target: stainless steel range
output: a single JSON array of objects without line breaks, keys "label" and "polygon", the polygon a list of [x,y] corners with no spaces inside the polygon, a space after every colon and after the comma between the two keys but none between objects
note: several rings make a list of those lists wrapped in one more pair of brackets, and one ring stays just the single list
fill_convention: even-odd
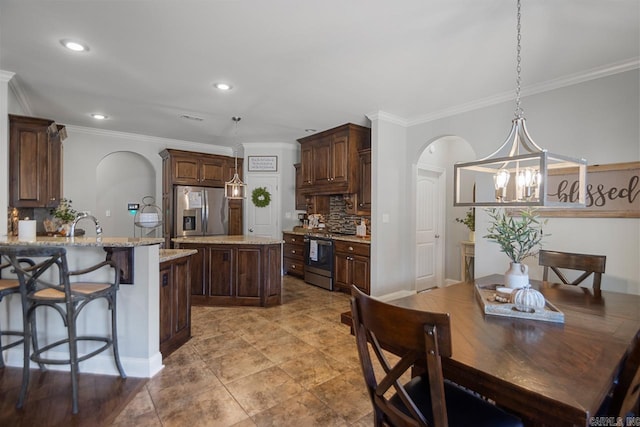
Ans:
[{"label": "stainless steel range", "polygon": [[304,236],[305,250],[305,274],[304,278],[305,282],[315,285],[328,290],[333,290],[333,274],[334,252],[334,242],[330,237],[310,235]]}]

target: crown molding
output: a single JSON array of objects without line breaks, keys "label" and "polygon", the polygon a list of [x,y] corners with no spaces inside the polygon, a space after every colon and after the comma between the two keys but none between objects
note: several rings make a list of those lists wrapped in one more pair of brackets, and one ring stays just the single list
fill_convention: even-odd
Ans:
[{"label": "crown molding", "polygon": [[3,70],[0,70],[0,82],[8,82],[12,79],[15,74],[15,73]]},{"label": "crown molding", "polygon": [[[630,59],[591,69],[586,71],[565,76],[538,84],[522,88],[521,92],[521,96],[530,96],[589,81],[629,71],[640,68],[640,57],[635,57]],[[407,126],[413,126],[487,107],[514,100],[515,98],[515,91],[510,91],[499,94],[446,109],[432,113],[416,117],[407,121]]]},{"label": "crown molding", "polygon": [[21,109],[25,115],[29,116],[33,116],[33,113],[25,93],[18,81],[18,79],[9,79],[9,87],[13,93],[16,98]]},{"label": "crown molding", "polygon": [[394,115],[383,111],[377,111],[364,115],[371,121],[375,121],[380,120],[394,124],[404,127],[409,127],[409,122],[405,119],[399,116]]}]

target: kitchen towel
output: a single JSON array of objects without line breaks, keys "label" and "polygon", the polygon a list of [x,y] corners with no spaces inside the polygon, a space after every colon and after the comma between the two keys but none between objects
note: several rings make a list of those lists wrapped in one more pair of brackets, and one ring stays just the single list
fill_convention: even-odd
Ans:
[{"label": "kitchen towel", "polygon": [[309,250],[309,259],[313,261],[318,261],[318,245],[317,240],[310,240],[309,243],[310,243]]},{"label": "kitchen towel", "polygon": [[30,220],[27,218],[24,220],[19,220],[18,229],[18,240],[23,241],[31,242],[36,240],[36,220]]}]

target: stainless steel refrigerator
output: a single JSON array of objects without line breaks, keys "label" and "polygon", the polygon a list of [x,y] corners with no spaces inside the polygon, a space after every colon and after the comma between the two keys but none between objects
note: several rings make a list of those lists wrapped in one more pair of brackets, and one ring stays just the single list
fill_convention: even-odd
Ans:
[{"label": "stainless steel refrigerator", "polygon": [[175,210],[174,221],[174,227],[175,237],[218,235],[226,235],[228,230],[228,205],[225,196],[224,188],[215,188],[184,186],[175,186],[174,191]]}]

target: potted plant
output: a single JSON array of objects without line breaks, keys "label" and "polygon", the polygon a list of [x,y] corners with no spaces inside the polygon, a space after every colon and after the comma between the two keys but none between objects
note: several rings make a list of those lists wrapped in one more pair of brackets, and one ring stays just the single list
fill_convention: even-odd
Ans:
[{"label": "potted plant", "polygon": [[72,208],[72,201],[65,198],[61,198],[59,204],[56,208],[50,210],[50,214],[55,218],[58,231],[62,234],[66,235],[71,224],[75,219],[77,215],[77,211]]},{"label": "potted plant", "polygon": [[475,240],[475,208],[470,208],[466,213],[464,218],[455,218],[456,222],[464,224],[469,230],[469,241],[474,242]]},{"label": "potted plant", "polygon": [[490,208],[487,212],[491,220],[487,230],[488,234],[483,237],[499,244],[501,251],[505,253],[511,261],[510,268],[505,274],[505,286],[513,288],[523,287],[529,284],[528,266],[521,263],[525,258],[537,255],[542,240],[545,235],[542,230],[547,221],[540,221],[536,211],[529,208],[521,210],[519,216],[509,214],[503,209]]}]

